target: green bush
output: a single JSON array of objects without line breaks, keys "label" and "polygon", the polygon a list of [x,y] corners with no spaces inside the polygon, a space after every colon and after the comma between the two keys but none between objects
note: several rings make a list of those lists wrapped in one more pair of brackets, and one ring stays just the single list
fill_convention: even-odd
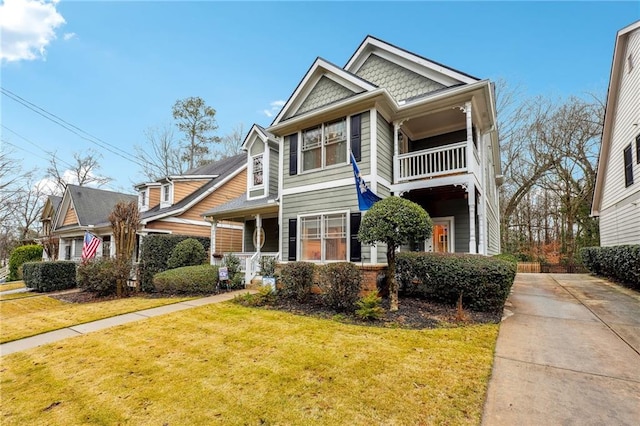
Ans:
[{"label": "green bush", "polygon": [[227,267],[228,270],[229,282],[225,283],[229,288],[234,289],[239,289],[244,287],[244,275],[241,270],[241,260],[236,256],[232,253],[228,253],[230,254],[225,255],[222,262],[223,266]]},{"label": "green bush", "polygon": [[277,264],[277,259],[272,256],[261,256],[260,261],[260,267],[261,275],[267,277],[275,277],[275,273]]},{"label": "green bush", "polygon": [[170,257],[167,262],[167,266],[169,269],[173,269],[186,266],[193,266],[200,265],[206,262],[206,252],[202,244],[197,240],[193,238],[188,238],[179,242],[173,249]]},{"label": "green bush", "polygon": [[516,274],[516,265],[511,262],[479,255],[470,255],[431,253],[399,253],[397,272],[400,279],[402,289],[405,293],[420,296],[438,302],[455,306],[461,294],[463,306],[469,309],[477,311],[499,311],[503,308]]},{"label": "green bush", "polygon": [[199,265],[197,266],[190,266],[172,269],[156,274],[153,279],[154,288],[158,293],[173,294],[208,294],[215,293],[219,290],[218,267],[213,265]]},{"label": "green bush", "polygon": [[145,236],[142,240],[139,269],[140,285],[141,290],[148,292],[154,291],[153,276],[158,273],[168,269],[167,262],[175,246],[182,241],[189,238],[197,239],[207,251],[210,246],[210,239],[205,237],[193,237],[182,235],[164,235],[151,235]]},{"label": "green bush", "polygon": [[50,292],[68,289],[76,287],[76,263],[69,261],[56,261],[54,262],[30,262],[23,265],[25,273],[25,284],[27,288],[31,288],[38,292]]},{"label": "green bush", "polygon": [[340,262],[327,264],[318,267],[319,271],[319,280],[318,284],[322,292],[322,298],[323,302],[326,306],[339,312],[353,312],[356,307],[356,302],[358,301],[361,288],[362,277],[359,269],[355,264],[347,262]]},{"label": "green bush", "polygon": [[382,299],[374,292],[372,292],[367,295],[361,298],[356,302],[357,308],[355,312],[356,316],[361,319],[371,321],[380,319],[384,313],[384,309],[381,305]]},{"label": "green bush", "polygon": [[500,253],[502,254],[494,255],[493,258],[494,258],[503,260],[511,262],[517,265],[519,261],[517,257],[515,255],[507,253]]},{"label": "green bush", "polygon": [[233,302],[239,304],[243,306],[251,307],[255,307],[264,306],[275,302],[276,298],[275,292],[273,290],[270,286],[262,286],[257,293],[248,293],[240,294],[234,297]]},{"label": "green bush", "polygon": [[640,290],[640,245],[620,245],[622,246],[602,247],[589,247],[581,249],[580,256],[583,263],[593,274],[605,277],[613,280],[633,289]]},{"label": "green bush", "polygon": [[114,295],[117,291],[117,272],[114,259],[109,258],[105,259],[98,259],[82,263],[78,265],[76,278],[79,288],[96,294],[100,296]]},{"label": "green bush", "polygon": [[278,293],[283,297],[295,299],[301,302],[305,301],[310,294],[313,284],[314,264],[307,262],[290,262],[283,265],[281,273],[281,288]]},{"label": "green bush", "polygon": [[33,262],[42,260],[43,247],[39,245],[26,245],[18,247],[12,251],[9,260],[9,270],[8,281],[15,281],[23,278],[20,268],[25,262]]}]

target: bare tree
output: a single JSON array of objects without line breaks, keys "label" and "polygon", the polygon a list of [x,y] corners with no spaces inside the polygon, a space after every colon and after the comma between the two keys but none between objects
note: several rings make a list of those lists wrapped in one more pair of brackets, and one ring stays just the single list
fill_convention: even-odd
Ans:
[{"label": "bare tree", "polygon": [[20,240],[25,240],[37,236],[40,229],[40,224],[39,220],[46,200],[45,186],[40,182],[35,182],[32,173],[26,177],[22,186],[16,193],[14,215],[17,228],[20,233]]},{"label": "bare tree", "polygon": [[136,232],[140,223],[140,218],[138,208],[136,202],[118,202],[109,216],[109,220],[112,227],[114,240],[116,251],[117,296],[122,297],[126,290],[126,282],[130,274],[132,263],[132,257],[135,246],[136,236]]},{"label": "bare tree", "polygon": [[188,163],[190,169],[210,161],[210,145],[219,142],[219,138],[211,133],[218,128],[215,117],[216,110],[206,104],[202,98],[198,97],[190,97],[176,101],[172,109],[172,114],[178,128],[184,135],[185,149],[181,158]]},{"label": "bare tree", "polygon": [[242,146],[245,136],[243,123],[239,123],[234,126],[231,132],[220,139],[220,149],[217,153],[216,159],[222,159],[234,156],[242,153]]},{"label": "bare tree", "polygon": [[160,178],[171,175],[179,175],[186,171],[187,164],[181,160],[182,155],[181,148],[175,139],[173,131],[169,124],[163,126],[151,127],[144,132],[147,142],[144,146],[134,145],[135,156],[143,166],[142,173],[148,181],[154,181]]},{"label": "bare tree", "polygon": [[81,186],[93,186],[100,187],[109,183],[112,179],[109,177],[101,176],[97,174],[100,168],[100,161],[101,156],[91,149],[85,154],[77,153],[73,153],[73,163],[66,163],[68,167],[61,167],[60,161],[53,152],[49,160],[49,165],[46,171],[48,177],[52,179],[56,187],[56,192],[63,193],[68,184],[75,184]]}]

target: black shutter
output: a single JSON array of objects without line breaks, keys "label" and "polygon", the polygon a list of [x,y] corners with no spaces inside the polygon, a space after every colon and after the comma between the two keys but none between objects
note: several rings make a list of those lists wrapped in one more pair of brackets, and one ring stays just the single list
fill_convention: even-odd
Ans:
[{"label": "black shutter", "polygon": [[361,255],[361,244],[357,237],[359,231],[361,220],[361,212],[351,213],[350,218],[350,261],[355,262],[362,260]]},{"label": "black shutter", "polygon": [[297,251],[296,247],[297,239],[297,219],[289,219],[289,235],[288,258],[289,261],[296,261],[296,257]]},{"label": "black shutter", "polygon": [[289,146],[290,151],[289,162],[289,175],[296,175],[297,173],[297,134],[293,134],[289,136],[290,148]]},{"label": "black shutter", "polygon": [[631,145],[624,149],[624,158],[625,180],[625,187],[631,186],[634,182],[633,175],[633,169],[632,154]]},{"label": "black shutter", "polygon": [[351,149],[354,156],[357,162],[361,161],[361,115],[356,115],[351,117]]},{"label": "black shutter", "polygon": [[640,133],[636,138],[636,161],[639,165],[640,163]]}]

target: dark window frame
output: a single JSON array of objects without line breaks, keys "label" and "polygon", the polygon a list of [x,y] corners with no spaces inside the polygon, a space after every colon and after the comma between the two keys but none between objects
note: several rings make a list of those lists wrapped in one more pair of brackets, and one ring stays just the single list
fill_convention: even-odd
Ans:
[{"label": "dark window frame", "polygon": [[624,172],[625,182],[625,187],[629,187],[629,186],[633,185],[634,181],[633,176],[633,165],[632,150],[632,146],[630,143],[623,151]]}]

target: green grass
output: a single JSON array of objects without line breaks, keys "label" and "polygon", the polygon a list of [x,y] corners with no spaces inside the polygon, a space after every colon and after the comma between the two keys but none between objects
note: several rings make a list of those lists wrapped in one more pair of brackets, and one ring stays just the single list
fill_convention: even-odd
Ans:
[{"label": "green grass", "polygon": [[3,425],[72,424],[172,425],[200,424],[361,425],[479,424],[493,357],[498,324],[431,330],[388,329],[359,326],[224,303],[191,309],[74,338],[0,358],[0,383],[3,401],[0,412]]},{"label": "green grass", "polygon": [[22,293],[20,298],[10,299],[8,295],[0,301],[0,343],[36,335],[42,333],[113,316],[174,303],[189,299],[187,298],[148,298],[134,297],[93,303],[79,304],[68,303],[43,295],[34,296],[29,293]]}]

